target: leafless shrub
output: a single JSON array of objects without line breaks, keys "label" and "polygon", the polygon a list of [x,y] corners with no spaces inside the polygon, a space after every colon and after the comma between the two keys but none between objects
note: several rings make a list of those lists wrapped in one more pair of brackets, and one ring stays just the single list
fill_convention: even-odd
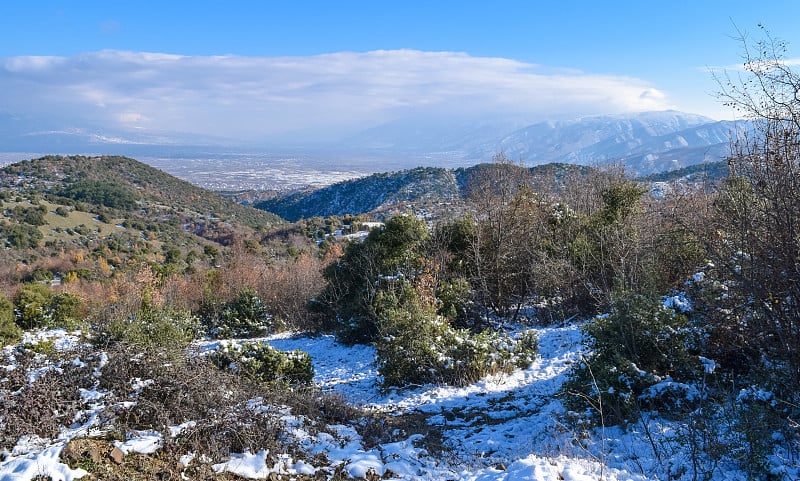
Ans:
[{"label": "leafless shrub", "polygon": [[117,411],[117,423],[121,429],[153,429],[162,430],[169,426],[205,418],[230,405],[243,402],[257,395],[256,387],[234,374],[222,371],[202,359],[175,358],[154,351],[143,355],[126,349],[126,345],[119,345],[110,353],[108,362],[103,370],[100,386],[114,393],[120,401],[136,401],[135,406]]},{"label": "leafless shrub", "polygon": [[[94,381],[92,377],[93,365],[86,362],[72,362],[79,356],[75,352],[63,353],[56,353],[48,357],[21,349],[15,355],[17,367],[8,372],[4,380],[0,385],[0,448],[9,449],[15,445],[21,436],[34,435],[43,438],[56,438],[62,427],[71,425],[82,406],[80,388],[89,389],[93,387]],[[33,373],[38,374],[29,377]]]},{"label": "leafless shrub", "polygon": [[255,452],[262,450],[268,450],[272,453],[281,453],[286,451],[287,444],[282,435],[283,429],[278,417],[262,413],[255,413],[242,405],[233,405],[220,412],[199,421],[193,426],[185,430],[174,443],[168,444],[167,448],[179,456],[188,452],[202,454],[212,459],[219,460],[226,458],[232,453]]},{"label": "leafless shrub", "polygon": [[326,393],[315,387],[307,387],[293,390],[280,389],[270,393],[271,402],[291,407],[293,413],[323,424],[342,424],[364,417],[365,413],[361,410],[352,406],[339,393]]},{"label": "leafless shrub", "polygon": [[[153,352],[142,355],[128,349],[123,345],[116,345],[108,355],[108,361],[102,370],[101,387],[114,393],[117,401],[134,401],[135,405],[115,410],[115,428],[121,434],[134,430],[155,430],[163,433],[165,442],[164,450],[177,457],[191,451],[218,461],[233,453],[266,449],[273,453],[295,452],[294,440],[286,436],[282,417],[288,407],[293,415],[308,418],[310,429],[324,429],[326,425],[347,423],[361,418],[362,412],[348,405],[341,396],[323,393],[317,388],[290,389],[282,385],[266,385],[255,383],[238,374],[219,369],[206,359],[188,356],[179,359]],[[190,422],[175,439],[170,436],[168,428]]]},{"label": "leafless shrub", "polygon": [[321,321],[318,313],[311,312],[307,307],[309,300],[319,295],[324,285],[321,260],[314,255],[302,254],[296,259],[275,265],[270,267],[270,275],[265,278],[259,287],[259,292],[271,311],[291,329],[303,331],[313,331],[318,329]]}]

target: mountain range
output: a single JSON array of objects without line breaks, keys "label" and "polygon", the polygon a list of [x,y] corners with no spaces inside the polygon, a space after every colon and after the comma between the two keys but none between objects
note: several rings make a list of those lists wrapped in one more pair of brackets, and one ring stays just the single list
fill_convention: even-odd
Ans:
[{"label": "mountain range", "polygon": [[521,126],[518,119],[448,123],[444,122],[424,122],[415,126],[406,120],[391,122],[368,130],[349,139],[351,145],[387,152],[393,150],[413,152],[417,144],[430,151],[449,152],[473,163],[489,160],[495,154],[501,151],[509,158],[531,166],[552,163],[566,163],[584,165],[623,164],[631,174],[646,175],[724,159],[728,155],[731,137],[748,126],[745,122],[717,121],[703,116],[675,111],[660,111],[626,115],[597,116],[563,121],[547,121]]},{"label": "mountain range", "polygon": [[[303,159],[304,167],[333,170],[345,168],[371,173],[394,169],[408,169],[420,166],[447,167],[467,166],[486,161],[501,150],[509,158],[531,166],[550,163],[567,163],[583,165],[623,164],[631,174],[646,175],[724,159],[728,155],[730,140],[736,132],[747,128],[746,122],[718,121],[702,116],[676,111],[661,111],[624,115],[611,115],[532,123],[521,117],[432,117],[421,115],[409,116],[369,128],[324,146],[310,138]],[[40,120],[0,113],[0,148],[7,152],[78,153],[103,153],[145,156],[172,156],[189,158],[201,152],[205,156],[236,150],[258,152],[302,151],[303,147],[295,145],[243,145],[227,139],[193,135],[185,133],[122,131],[96,126],[69,126],[55,119]],[[324,152],[336,152],[336,161]],[[364,158],[369,158],[371,162],[358,162]]]}]

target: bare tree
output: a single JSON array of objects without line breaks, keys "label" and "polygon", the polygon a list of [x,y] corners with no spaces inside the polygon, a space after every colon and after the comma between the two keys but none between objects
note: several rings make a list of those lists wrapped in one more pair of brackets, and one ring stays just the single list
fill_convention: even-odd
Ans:
[{"label": "bare tree", "polygon": [[800,126],[800,74],[792,69],[791,64],[787,59],[788,46],[786,42],[773,36],[763,25],[759,25],[762,36],[754,39],[745,32],[738,30],[738,40],[742,48],[743,67],[735,76],[726,71],[714,76],[720,88],[716,96],[725,104],[740,112],[747,118],[755,120],[762,129],[778,127],[782,130],[797,130]]},{"label": "bare tree", "polygon": [[536,294],[536,272],[541,263],[539,258],[540,250],[533,245],[545,236],[542,231],[545,223],[545,203],[543,197],[532,190],[532,179],[530,171],[524,166],[507,159],[502,152],[493,158],[493,163],[483,166],[470,181],[468,199],[473,210],[475,221],[472,238],[468,247],[473,267],[472,284],[487,315],[491,311],[498,315],[516,318],[522,306]]},{"label": "bare tree", "polygon": [[717,202],[717,231],[722,232],[722,242],[716,243],[716,263],[729,269],[721,274],[734,281],[728,307],[716,322],[718,332],[724,333],[729,349],[736,349],[735,355],[747,369],[758,366],[762,356],[785,363],[783,386],[796,397],[793,387],[800,381],[800,358],[796,354],[800,346],[800,74],[793,70],[786,57],[787,45],[760,26],[762,35],[754,40],[741,32],[739,39],[743,48],[743,69],[734,76],[728,73],[717,77],[720,88],[719,98],[751,120],[752,129],[740,131],[732,143],[732,154],[729,160],[730,177]]}]

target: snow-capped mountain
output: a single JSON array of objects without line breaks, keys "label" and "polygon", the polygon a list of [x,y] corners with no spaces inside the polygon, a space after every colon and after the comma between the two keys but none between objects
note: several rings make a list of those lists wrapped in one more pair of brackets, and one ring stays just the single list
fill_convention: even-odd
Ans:
[{"label": "snow-capped mountain", "polygon": [[558,162],[586,165],[598,165],[615,162],[624,164],[629,171],[638,174],[646,174],[679,168],[700,163],[722,160],[727,154],[731,137],[744,124],[727,121],[715,121],[705,117],[673,111],[644,113],[629,117],[615,116],[594,117],[565,122],[543,122],[515,131],[501,140],[498,150],[502,150],[509,158],[522,160],[531,165]]},{"label": "snow-capped mountain", "polygon": [[481,148],[485,145],[494,143],[510,133],[529,125],[530,121],[520,116],[485,116],[481,117],[452,115],[448,116],[439,114],[434,116],[426,115],[416,115],[404,117],[372,127],[342,140],[342,144],[350,148],[417,153],[428,152],[458,152],[467,153]]},{"label": "snow-capped mountain", "polygon": [[0,112],[0,150],[8,152],[75,153],[92,153],[138,155],[167,151],[190,146],[194,148],[214,146],[222,147],[235,145],[230,140],[179,132],[142,131],[87,124],[76,125],[64,120],[50,117],[22,116]]},{"label": "snow-capped mountain", "polygon": [[642,175],[674,169],[705,162],[720,161],[728,155],[731,136],[745,125],[739,122],[721,121],[698,115],[675,111],[661,111],[624,115],[595,116],[563,121],[548,121],[524,125],[521,118],[458,119],[404,118],[369,129],[346,140],[351,148],[400,153],[446,152],[461,157],[465,164],[488,161],[501,150],[507,157],[532,166],[554,162],[586,165],[601,165],[607,163],[623,163],[631,173]]}]

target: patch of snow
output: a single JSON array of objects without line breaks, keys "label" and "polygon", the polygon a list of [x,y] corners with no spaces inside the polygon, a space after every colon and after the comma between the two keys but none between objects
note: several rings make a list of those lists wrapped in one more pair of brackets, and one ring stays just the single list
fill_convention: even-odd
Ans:
[{"label": "patch of snow", "polygon": [[132,378],[131,381],[131,386],[133,390],[132,396],[134,397],[140,393],[145,388],[155,383],[154,379],[149,379],[143,380],[139,378]]},{"label": "patch of snow", "polygon": [[692,312],[692,305],[691,301],[684,292],[679,292],[674,295],[670,296],[666,296],[663,300],[663,305],[665,308],[672,309],[679,312],[683,313]]},{"label": "patch of snow", "polygon": [[163,440],[160,433],[153,431],[133,431],[126,434],[128,439],[124,442],[116,441],[113,444],[126,454],[132,453],[147,454],[152,454],[163,446]]},{"label": "patch of snow", "polygon": [[767,402],[771,401],[774,402],[774,393],[760,388],[752,387],[744,389],[742,389],[737,397],[737,401],[756,401]]},{"label": "patch of snow", "polygon": [[704,368],[704,372],[707,374],[712,374],[716,369],[717,365],[715,361],[711,359],[706,358],[702,356],[698,356],[699,359]]},{"label": "patch of snow", "polygon": [[104,391],[99,391],[96,389],[90,389],[80,388],[79,391],[81,398],[82,403],[87,403],[90,401],[97,401],[105,397],[108,393]]},{"label": "patch of snow", "polygon": [[0,463],[0,481],[27,481],[38,478],[62,481],[70,481],[84,477],[90,473],[80,468],[74,470],[67,465],[60,462],[60,455],[66,443],[60,443],[41,450],[19,456],[9,455]]},{"label": "patch of snow", "polygon": [[22,345],[37,345],[43,342],[52,342],[54,349],[61,352],[71,350],[77,348],[80,344],[82,336],[82,331],[68,331],[65,329],[37,329],[39,330],[24,331],[21,342]]},{"label": "patch of snow", "polygon": [[276,461],[270,465],[268,458],[269,450],[262,450],[254,454],[247,452],[239,454],[232,454],[229,460],[225,462],[213,465],[212,467],[216,473],[221,473],[228,472],[249,479],[263,479],[268,477],[272,473],[292,475],[302,474],[303,475],[314,475],[317,470],[311,465],[302,461],[294,462],[292,458],[288,455],[284,454],[278,456]]},{"label": "patch of snow", "polygon": [[249,479],[254,479],[265,478],[272,472],[271,468],[267,466],[267,460],[268,450],[263,450],[253,454],[247,452],[239,454],[232,454],[229,461],[222,463],[213,465],[214,471],[219,474],[227,472]]},{"label": "patch of snow", "polygon": [[380,382],[377,370],[374,364],[375,354],[375,347],[363,345],[346,346],[337,342],[334,336],[326,335],[312,338],[295,336],[273,336],[266,340],[274,348],[284,351],[302,350],[310,354],[314,368],[314,384],[324,390],[337,392],[354,404],[365,405],[375,401],[381,397],[378,387]]},{"label": "patch of snow", "polygon": [[343,468],[347,472],[349,476],[357,478],[366,478],[367,476],[376,474],[382,477],[385,471],[384,465],[378,453],[372,451],[366,452],[354,453]]},{"label": "patch of snow", "polygon": [[675,396],[677,404],[680,405],[680,399],[682,398],[688,401],[693,401],[701,398],[702,395],[696,386],[689,384],[676,382],[669,378],[655,384],[646,389],[640,397],[642,399],[653,399],[661,397],[667,394]]},{"label": "patch of snow", "polygon": [[171,437],[174,438],[178,436],[186,430],[193,428],[197,425],[196,421],[189,421],[176,426],[169,426],[169,432]]},{"label": "patch of snow", "polygon": [[180,464],[185,467],[188,467],[196,457],[196,453],[192,452],[187,453],[187,454],[180,456],[179,461]]},{"label": "patch of snow", "polygon": [[631,477],[627,472],[615,470],[604,470],[602,464],[566,458],[562,456],[554,457],[542,457],[535,455],[531,455],[512,463],[504,470],[493,468],[488,468],[475,478],[468,478],[477,481],[557,480],[572,481],[595,481],[599,479],[605,479],[610,481],[634,479],[642,479],[644,478]]}]

